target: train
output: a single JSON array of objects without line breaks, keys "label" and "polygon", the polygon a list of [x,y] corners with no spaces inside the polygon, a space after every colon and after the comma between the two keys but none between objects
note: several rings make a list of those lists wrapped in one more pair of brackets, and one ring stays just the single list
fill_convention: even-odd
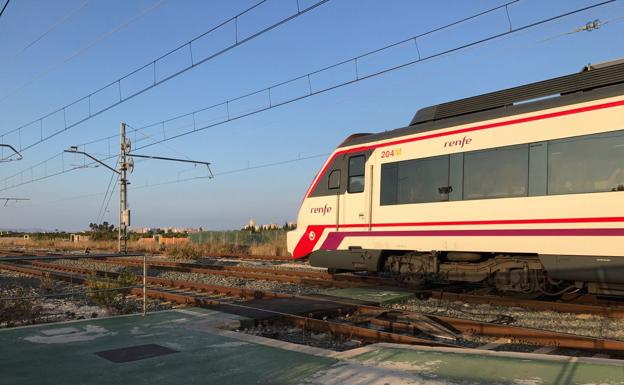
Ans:
[{"label": "train", "polygon": [[580,72],[423,108],[417,111],[408,126],[373,134],[354,134],[345,139],[329,156],[307,190],[297,217],[297,228],[287,234],[288,249],[294,259],[309,258],[310,265],[328,268],[331,273],[363,271],[393,276],[402,282],[420,287],[438,283],[486,285],[512,295],[556,295],[579,291],[607,295],[624,295],[624,59],[584,66]]}]

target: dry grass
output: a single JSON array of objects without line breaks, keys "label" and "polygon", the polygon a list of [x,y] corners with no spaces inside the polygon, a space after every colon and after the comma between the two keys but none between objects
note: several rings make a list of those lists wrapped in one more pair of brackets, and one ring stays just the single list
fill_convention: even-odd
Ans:
[{"label": "dry grass", "polygon": [[[127,243],[129,251],[152,253],[163,253],[174,257],[188,259],[195,259],[213,254],[244,254],[278,256],[284,256],[288,255],[286,247],[286,234],[272,241],[248,246],[217,242],[197,244],[190,243],[178,245],[165,246],[153,243],[140,244],[136,241]],[[62,240],[26,240],[19,238],[0,238],[0,248],[16,248],[30,250],[42,250],[59,252],[68,251],[83,251],[88,249],[92,252],[117,252],[117,241],[89,241],[74,243]]]},{"label": "dry grass", "polygon": [[66,251],[87,250],[85,249],[94,250],[113,251],[117,249],[117,241],[89,241],[74,243],[62,240],[35,240],[31,239],[27,240],[16,238],[0,238],[0,247],[7,248],[17,248],[29,250],[33,250],[44,249],[50,251]]},{"label": "dry grass", "polygon": [[250,246],[249,253],[252,255],[258,255],[281,256],[286,256],[288,255],[286,243],[286,234],[283,235],[274,240],[270,242],[259,244],[254,245]]}]

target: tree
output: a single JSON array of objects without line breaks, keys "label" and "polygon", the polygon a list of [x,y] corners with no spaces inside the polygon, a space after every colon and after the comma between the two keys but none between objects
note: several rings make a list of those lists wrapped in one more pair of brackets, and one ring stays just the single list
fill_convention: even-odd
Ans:
[{"label": "tree", "polygon": [[92,240],[111,240],[116,238],[115,229],[114,224],[109,224],[106,220],[101,224],[91,223],[89,224],[90,232]]}]

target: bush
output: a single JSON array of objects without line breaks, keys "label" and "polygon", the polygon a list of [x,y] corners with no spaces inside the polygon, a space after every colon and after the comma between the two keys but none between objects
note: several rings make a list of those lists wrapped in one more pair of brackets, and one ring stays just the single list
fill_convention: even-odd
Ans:
[{"label": "bush", "polygon": [[195,260],[202,257],[202,252],[200,248],[188,243],[187,244],[167,246],[164,251],[167,254],[173,257],[183,259],[191,259]]},{"label": "bush", "polygon": [[51,278],[49,273],[46,273],[40,280],[39,288],[44,290],[48,292],[51,292],[56,286],[56,282],[57,281],[52,278]]},{"label": "bush", "polygon": [[107,276],[103,277],[92,276],[87,284],[90,290],[88,295],[91,300],[97,304],[105,307],[110,311],[121,314],[131,311],[125,297],[131,292],[130,286],[135,286],[137,282],[137,276],[128,270],[123,270],[115,280]]}]

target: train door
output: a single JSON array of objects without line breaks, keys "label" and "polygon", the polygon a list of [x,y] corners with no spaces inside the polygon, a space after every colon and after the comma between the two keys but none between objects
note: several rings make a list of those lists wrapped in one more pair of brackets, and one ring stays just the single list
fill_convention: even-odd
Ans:
[{"label": "train door", "polygon": [[370,177],[367,172],[366,165],[367,157],[365,153],[358,153],[354,154],[350,154],[347,160],[347,188],[342,200],[340,203],[341,207],[340,225],[355,226],[358,228],[363,225],[368,226],[370,222],[369,193],[370,189],[367,185],[367,181]]}]

